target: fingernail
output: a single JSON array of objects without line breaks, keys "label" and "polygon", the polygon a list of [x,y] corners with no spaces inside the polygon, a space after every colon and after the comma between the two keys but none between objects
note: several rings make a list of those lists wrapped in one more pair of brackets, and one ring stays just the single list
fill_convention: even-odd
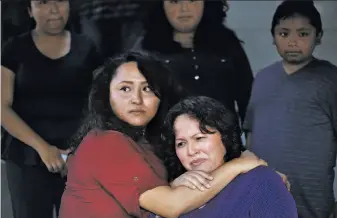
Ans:
[{"label": "fingernail", "polygon": [[201,190],[204,191],[206,189],[203,187],[201,187]]},{"label": "fingernail", "polygon": [[206,187],[208,188],[212,187],[208,184],[206,184]]}]

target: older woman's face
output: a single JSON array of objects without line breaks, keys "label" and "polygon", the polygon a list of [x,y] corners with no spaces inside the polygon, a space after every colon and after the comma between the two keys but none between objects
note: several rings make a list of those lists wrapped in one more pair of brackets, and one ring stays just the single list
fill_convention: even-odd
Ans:
[{"label": "older woman's face", "polygon": [[176,153],[179,159],[186,170],[200,170],[206,172],[212,172],[224,163],[224,157],[226,153],[226,150],[221,138],[221,134],[216,130],[209,128],[215,134],[206,134],[202,133],[199,127],[199,122],[195,119],[185,114],[177,117],[174,123],[175,143]]},{"label": "older woman's face", "polygon": [[187,33],[195,31],[203,15],[204,7],[204,1],[202,0],[195,1],[187,0],[165,0],[163,5],[166,17],[173,28],[177,31]]},{"label": "older woman's face", "polygon": [[115,75],[110,84],[110,104],[113,110],[117,117],[133,126],[145,126],[153,119],[157,112],[160,102],[160,100],[154,93],[150,88],[148,83],[146,79],[139,70],[136,62],[127,62],[118,67]]}]

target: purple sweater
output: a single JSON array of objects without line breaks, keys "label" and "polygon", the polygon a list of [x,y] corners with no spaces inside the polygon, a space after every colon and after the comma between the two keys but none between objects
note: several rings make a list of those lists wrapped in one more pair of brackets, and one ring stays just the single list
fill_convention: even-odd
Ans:
[{"label": "purple sweater", "polygon": [[[281,179],[275,172],[266,167],[259,167],[245,174],[240,175],[234,180],[215,197],[204,206],[199,209],[194,210],[184,215],[180,216],[182,218],[298,218],[296,206],[294,199],[288,191]],[[152,218],[156,216],[152,215],[149,217]]]}]

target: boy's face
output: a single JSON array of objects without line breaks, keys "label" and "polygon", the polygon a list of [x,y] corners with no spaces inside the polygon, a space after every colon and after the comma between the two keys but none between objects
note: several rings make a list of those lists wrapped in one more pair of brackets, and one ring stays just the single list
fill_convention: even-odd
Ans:
[{"label": "boy's face", "polygon": [[292,64],[300,64],[306,61],[312,57],[312,54],[315,47],[319,43],[321,38],[321,34],[316,35],[316,29],[310,23],[308,18],[299,15],[295,15],[286,19],[280,20],[279,24],[275,26],[274,35],[274,42],[277,48],[278,52],[285,62]]}]

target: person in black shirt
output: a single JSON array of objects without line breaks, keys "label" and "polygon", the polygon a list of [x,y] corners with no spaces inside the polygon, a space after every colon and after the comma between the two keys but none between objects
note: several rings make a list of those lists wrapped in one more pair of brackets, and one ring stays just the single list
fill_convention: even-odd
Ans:
[{"label": "person in black shirt", "polygon": [[6,167],[9,189],[11,195],[14,218],[52,218],[54,205],[58,211],[65,183],[60,172],[65,169],[65,162],[61,155],[69,153],[68,141],[75,132],[79,126],[86,103],[90,85],[92,81],[94,69],[100,64],[101,60],[92,41],[83,36],[74,34],[65,29],[69,14],[69,1],[29,1],[28,10],[29,14],[36,22],[35,30],[12,38],[3,46],[1,56],[2,60],[1,71],[1,125],[7,132],[4,155],[7,160]]},{"label": "person in black shirt", "polygon": [[224,20],[228,6],[225,1],[215,0],[213,1],[159,1],[145,23],[145,34],[138,46],[145,50],[157,53],[171,68],[179,79],[183,86],[189,90],[191,95],[204,95],[218,100],[233,112],[236,112],[235,101],[238,106],[239,118],[243,121],[250,95],[253,78],[252,71],[246,55],[242,47],[241,42],[232,30],[223,25]]}]

